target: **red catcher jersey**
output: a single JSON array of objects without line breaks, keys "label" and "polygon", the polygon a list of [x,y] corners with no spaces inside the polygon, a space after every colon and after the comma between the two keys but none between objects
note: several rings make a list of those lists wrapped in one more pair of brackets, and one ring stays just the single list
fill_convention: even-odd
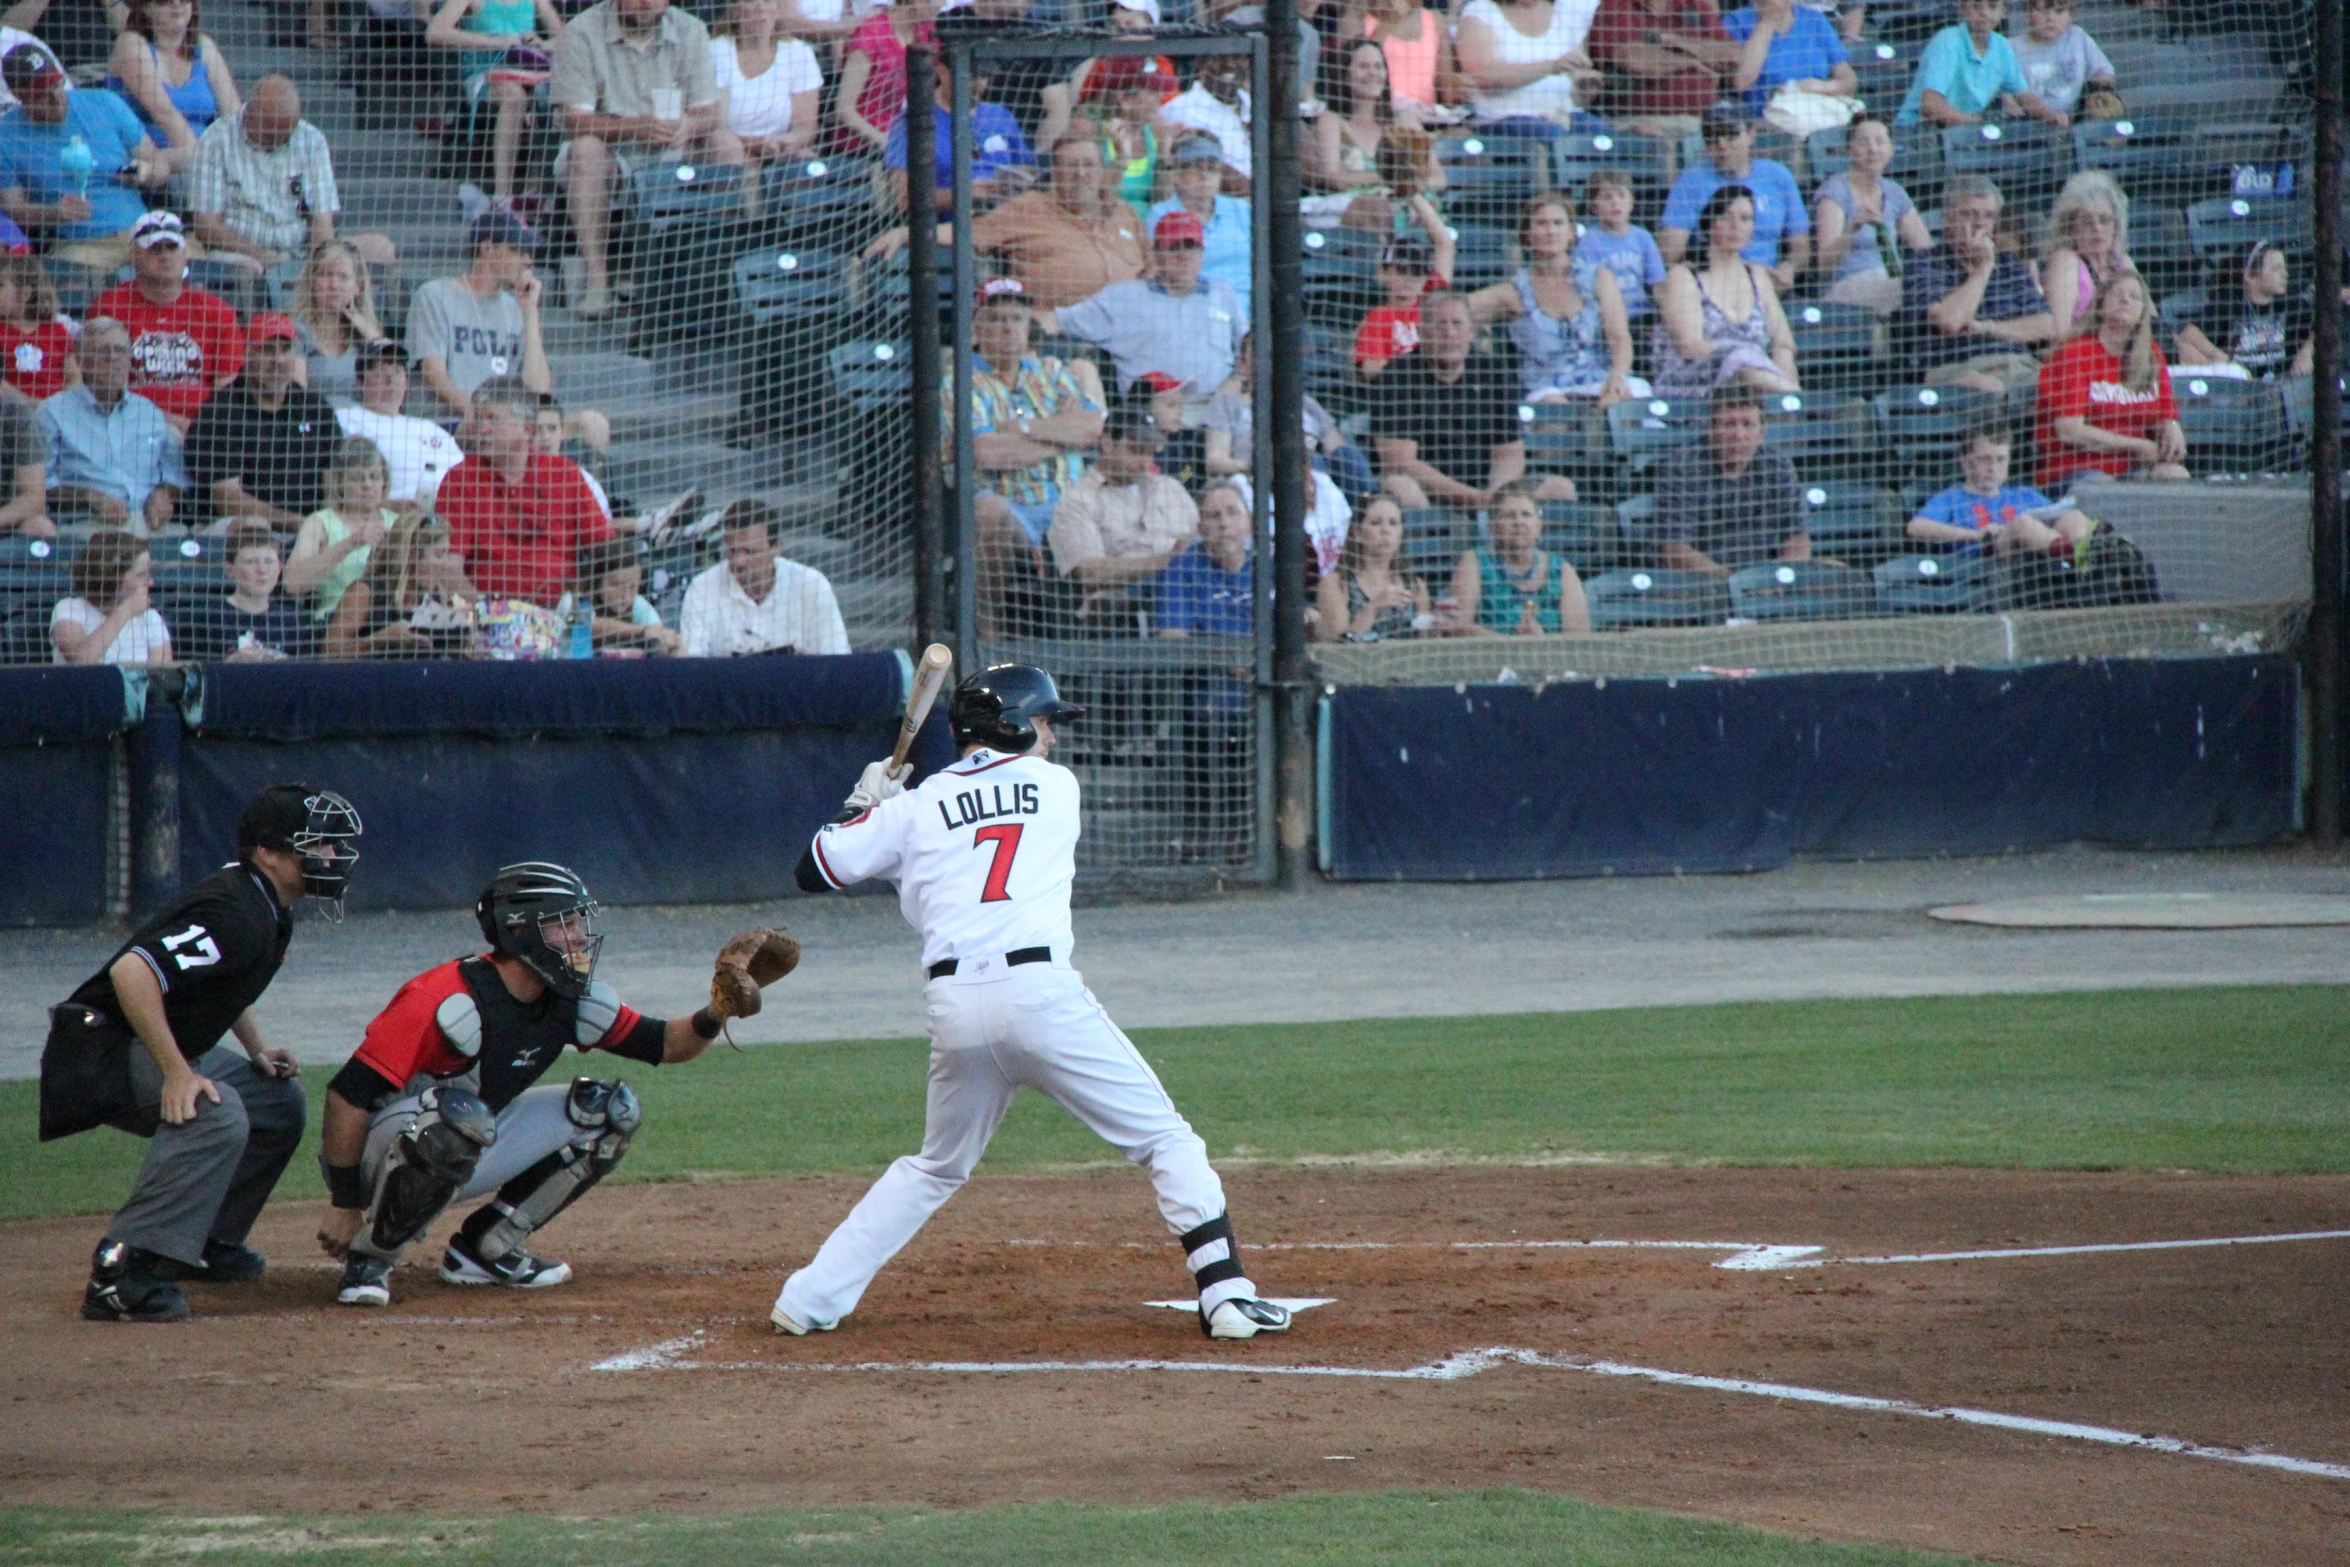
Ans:
[{"label": "red catcher jersey", "polygon": [[[396,1087],[405,1087],[419,1072],[442,1078],[458,1076],[479,1066],[484,1099],[496,1111],[544,1072],[567,1045],[584,1051],[596,1047],[576,1040],[576,1005],[551,995],[531,1008],[546,1026],[517,1031],[501,1026],[499,1020],[485,1012],[479,1055],[471,1060],[454,1050],[435,1019],[441,1002],[469,988],[459,966],[468,960],[451,960],[405,982],[388,1006],[370,1023],[355,1058]],[[637,1011],[620,1004],[614,1022],[597,1045],[625,1040],[641,1019]]]},{"label": "red catcher jersey", "polygon": [[241,372],[246,344],[234,310],[217,296],[189,287],[168,307],[148,302],[134,284],[123,284],[100,295],[90,315],[110,316],[124,323],[132,340],[132,368],[129,389],[151,400],[166,414],[192,420],[221,378]]},{"label": "red catcher jersey", "polygon": [[1080,787],[1069,770],[1043,759],[980,750],[849,822],[824,826],[812,842],[814,861],[833,888],[876,877],[898,882],[902,915],[924,936],[922,963],[985,957],[1042,945],[1066,962],[1073,946],[1070,908],[1075,849],[1080,835]]}]

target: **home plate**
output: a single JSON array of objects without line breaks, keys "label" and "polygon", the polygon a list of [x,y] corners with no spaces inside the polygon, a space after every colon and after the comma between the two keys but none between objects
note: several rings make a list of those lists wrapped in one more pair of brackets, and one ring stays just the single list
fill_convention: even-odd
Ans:
[{"label": "home plate", "polygon": [[2219,892],[2170,892],[2049,896],[1929,908],[1929,915],[1940,920],[2016,927],[2191,929],[2350,925],[2350,896]]},{"label": "home plate", "polygon": [[[1264,1297],[1267,1302],[1295,1313],[1327,1304],[1335,1303],[1335,1298],[1302,1298]],[[1148,1301],[1143,1304],[1149,1307],[1196,1313],[1199,1308],[1198,1299]]]}]

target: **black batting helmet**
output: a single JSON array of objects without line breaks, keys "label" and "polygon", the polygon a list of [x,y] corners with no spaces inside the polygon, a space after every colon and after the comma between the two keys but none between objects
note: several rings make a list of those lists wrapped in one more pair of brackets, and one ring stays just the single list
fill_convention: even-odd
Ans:
[{"label": "black batting helmet", "polygon": [[594,971],[603,938],[593,924],[600,909],[580,877],[568,868],[547,862],[523,862],[502,867],[476,902],[475,913],[484,937],[496,952],[522,962],[559,994],[573,999],[585,993]]},{"label": "black batting helmet", "polygon": [[1004,664],[988,668],[964,679],[956,688],[949,707],[950,726],[957,743],[976,743],[1015,754],[1027,751],[1037,742],[1034,718],[1082,718],[1084,708],[1061,700],[1053,679],[1041,669],[1024,664]]}]

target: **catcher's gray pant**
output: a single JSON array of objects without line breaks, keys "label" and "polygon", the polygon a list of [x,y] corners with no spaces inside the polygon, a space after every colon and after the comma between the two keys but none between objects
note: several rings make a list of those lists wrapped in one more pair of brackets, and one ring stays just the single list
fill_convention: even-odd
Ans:
[{"label": "catcher's gray pant", "polygon": [[[1021,1086],[1044,1092],[1150,1175],[1169,1231],[1180,1237],[1225,1213],[1225,1197],[1202,1141],[1177,1110],[1153,1072],[1073,970],[1061,964],[990,965],[984,977],[933,979],[924,989],[932,1044],[925,1138],[921,1153],[896,1160],[827,1239],[813,1260],[787,1280],[777,1302],[795,1320],[827,1329],[854,1309],[874,1275],[966,1181]],[[1242,1276],[1210,1285],[1201,1292],[1205,1306],[1256,1294],[1253,1284]]]},{"label": "catcher's gray pant", "polygon": [[133,1044],[128,1060],[137,1114],[111,1124],[152,1139],[129,1197],[107,1228],[108,1238],[186,1263],[199,1263],[208,1238],[241,1245],[301,1140],[307,1114],[300,1082],[267,1076],[241,1051],[219,1044],[191,1063],[198,1073],[213,1082],[221,1095],[218,1104],[199,1094],[194,1117],[176,1126],[159,1121],[162,1073],[145,1047]]},{"label": "catcher's gray pant", "polygon": [[[469,1182],[449,1200],[451,1205],[488,1195],[565,1145],[593,1145],[604,1132],[601,1128],[582,1128],[572,1120],[566,1109],[569,1081],[533,1087],[519,1095],[496,1115],[497,1134],[490,1147],[484,1150]],[[360,1169],[365,1188],[371,1195],[378,1190],[393,1143],[421,1114],[420,1095],[409,1094],[383,1105],[372,1118]],[[355,1252],[396,1260],[396,1256],[374,1247],[369,1238],[373,1227],[365,1225],[351,1247]]]}]

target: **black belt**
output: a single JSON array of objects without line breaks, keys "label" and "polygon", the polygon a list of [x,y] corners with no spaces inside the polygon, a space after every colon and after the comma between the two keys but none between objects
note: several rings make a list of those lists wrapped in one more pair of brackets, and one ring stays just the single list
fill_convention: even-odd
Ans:
[{"label": "black belt", "polygon": [[[1011,951],[1003,955],[1006,966],[1016,966],[1038,963],[1048,963],[1051,959],[1050,947],[1040,946]],[[950,958],[932,964],[926,969],[927,978],[932,979],[952,976],[958,972],[959,960]]]}]

